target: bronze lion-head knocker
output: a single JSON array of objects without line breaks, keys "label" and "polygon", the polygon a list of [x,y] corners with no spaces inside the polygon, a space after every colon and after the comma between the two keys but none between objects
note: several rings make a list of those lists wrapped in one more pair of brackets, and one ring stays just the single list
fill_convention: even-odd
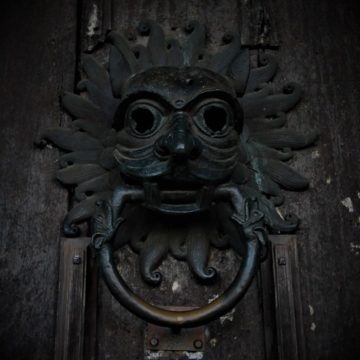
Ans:
[{"label": "bronze lion-head knocker", "polygon": [[[80,81],[79,88],[87,97],[66,93],[63,98],[63,105],[75,118],[70,129],[48,129],[42,137],[68,152],[61,156],[57,177],[61,182],[74,188],[75,204],[64,220],[64,233],[68,236],[80,236],[79,224],[89,220],[94,247],[97,251],[104,278],[112,294],[128,309],[147,321],[170,327],[192,327],[213,320],[230,310],[244,294],[256,273],[259,262],[266,254],[268,232],[293,232],[299,224],[295,216],[282,217],[276,209],[284,200],[280,189],[297,190],[305,188],[309,183],[286,164],[296,150],[312,144],[316,138],[316,131],[304,136],[286,128],[286,113],[296,105],[301,96],[300,87],[294,83],[286,85],[280,93],[274,93],[270,82],[278,69],[274,58],[261,52],[258,59],[258,67],[252,68],[248,49],[241,47],[240,35],[226,34],[217,53],[206,52],[204,27],[196,22],[186,25],[183,42],[165,37],[163,29],[151,20],[139,25],[140,36],[147,39],[147,45],[130,46],[123,36],[113,32],[109,33],[110,51],[107,70],[89,55],[84,58],[83,64],[87,79]],[[224,294],[206,306],[195,310],[173,312],[149,304],[132,292],[120,276],[112,260],[112,252],[127,244],[139,255],[140,271],[144,281],[155,286],[161,283],[161,274],[156,270],[167,253],[179,260],[186,260],[199,281],[210,282],[216,280],[216,270],[208,266],[210,247],[233,248],[242,259],[239,273]],[[165,230],[164,235],[159,237],[153,234]]]}]

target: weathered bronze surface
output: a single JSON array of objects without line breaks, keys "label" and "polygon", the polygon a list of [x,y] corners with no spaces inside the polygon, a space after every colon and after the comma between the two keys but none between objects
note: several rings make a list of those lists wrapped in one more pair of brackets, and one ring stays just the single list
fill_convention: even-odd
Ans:
[{"label": "weathered bronze surface", "polygon": [[[273,56],[263,54],[258,57],[258,67],[252,68],[248,49],[242,47],[237,33],[225,36],[216,54],[206,52],[205,28],[195,21],[186,25],[182,44],[176,39],[167,39],[162,28],[151,20],[139,25],[139,35],[148,39],[147,46],[139,45],[132,49],[123,36],[113,32],[108,35],[110,52],[107,70],[91,56],[86,57],[83,64],[87,78],[79,82],[79,90],[86,93],[87,97],[66,93],[63,98],[63,105],[75,118],[71,129],[54,128],[46,131],[42,137],[68,152],[61,156],[57,179],[74,189],[75,204],[64,220],[64,233],[68,236],[80,236],[80,223],[91,220],[92,245],[97,249],[104,278],[111,292],[126,308],[149,322],[170,327],[194,327],[215,319],[230,310],[245,293],[258,268],[259,260],[266,255],[267,233],[286,233],[295,231],[299,220],[294,216],[282,217],[276,209],[285,200],[280,189],[299,190],[307,187],[308,181],[284,163],[292,157],[293,151],[311,145],[318,136],[315,131],[305,136],[286,128],[286,113],[294,107],[301,98],[301,87],[294,83],[287,84],[280,93],[274,92],[270,82],[278,70]],[[207,264],[211,247],[232,248],[242,257],[240,270],[229,289],[217,299],[200,309],[180,312],[165,310],[147,303],[132,292],[120,276],[112,260],[112,252],[128,244],[139,256],[140,270],[144,281],[155,286],[160,284],[162,276],[156,269],[168,253],[176,259],[187,262],[199,281],[208,283],[216,280],[216,270]]]}]

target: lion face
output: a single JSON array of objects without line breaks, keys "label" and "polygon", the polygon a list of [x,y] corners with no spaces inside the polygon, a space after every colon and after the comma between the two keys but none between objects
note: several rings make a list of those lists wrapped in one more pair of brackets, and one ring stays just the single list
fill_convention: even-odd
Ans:
[{"label": "lion face", "polygon": [[114,155],[120,166],[120,171],[130,181],[155,183],[166,189],[180,190],[186,188],[195,189],[205,185],[222,183],[230,177],[237,163],[239,134],[242,127],[242,110],[230,85],[224,77],[209,70],[200,68],[184,68],[162,67],[148,70],[129,79],[123,89],[124,96],[115,117],[115,126],[118,130],[118,142]]}]

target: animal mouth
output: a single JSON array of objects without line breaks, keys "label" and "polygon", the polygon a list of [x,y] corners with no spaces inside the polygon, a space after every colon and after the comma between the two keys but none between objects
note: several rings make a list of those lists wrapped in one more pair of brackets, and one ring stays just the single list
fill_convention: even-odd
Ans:
[{"label": "animal mouth", "polygon": [[148,208],[169,214],[184,214],[200,212],[206,210],[211,206],[213,199],[213,194],[214,190],[212,186],[208,186],[201,184],[182,184],[183,185],[168,183],[144,183],[144,190],[145,200],[144,205]]},{"label": "animal mouth", "polygon": [[142,167],[141,172],[137,168],[137,173],[132,173],[127,166],[120,162],[123,178],[129,185],[134,185],[143,189],[144,193],[144,200],[143,205],[147,208],[169,214],[177,215],[195,213],[208,210],[213,202],[213,195],[216,185],[219,185],[219,181],[216,182],[197,176],[196,172],[189,169],[188,162],[174,164],[168,162],[165,164],[160,163],[159,168],[161,171],[155,173],[153,170],[155,166]]}]

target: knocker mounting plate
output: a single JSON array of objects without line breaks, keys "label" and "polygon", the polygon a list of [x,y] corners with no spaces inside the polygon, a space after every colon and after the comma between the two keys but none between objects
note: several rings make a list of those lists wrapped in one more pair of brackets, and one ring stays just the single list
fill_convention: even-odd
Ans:
[{"label": "knocker mounting plate", "polygon": [[[177,331],[176,330],[164,327],[160,327],[152,324],[147,324],[145,331],[144,343],[145,353],[157,351],[197,352],[204,352],[206,348],[206,344],[205,327],[203,326],[186,329],[181,329]],[[174,307],[167,307],[168,310],[175,311],[184,310],[184,308]],[[188,307],[186,310],[192,310]]]},{"label": "knocker mounting plate", "polygon": [[[187,24],[181,39],[169,38],[159,24],[150,20],[139,24],[139,34],[148,44],[131,46],[121,34],[110,32],[108,37],[109,57],[106,67],[90,55],[84,56],[83,66],[86,77],[78,85],[81,95],[66,93],[62,100],[64,107],[75,118],[70,129],[56,128],[46,130],[41,138],[54,144],[66,152],[61,156],[57,179],[74,190],[74,205],[65,218],[64,233],[70,237],[82,235],[80,224],[89,222],[93,246],[97,251],[102,274],[111,292],[123,306],[150,323],[175,328],[200,326],[226,313],[242,298],[256,273],[260,262],[266,255],[268,233],[287,233],[295,231],[299,221],[295,216],[282,217],[277,209],[285,200],[281,189],[302,190],[308,186],[307,180],[286,164],[297,150],[313,144],[318,133],[300,134],[286,127],[286,115],[300,100],[302,92],[297,83],[286,84],[281,91],[274,92],[271,82],[277,71],[275,57],[259,51],[257,66],[250,64],[250,49],[241,46],[239,34],[226,34],[215,53],[207,51],[205,27],[196,21]],[[207,265],[212,246],[221,249],[231,248],[239,255],[240,270],[230,286],[218,299],[196,310],[174,311],[150,304],[136,295],[120,276],[113,261],[113,252],[127,245],[139,256],[139,269],[144,281],[153,286],[159,286],[163,276],[157,269],[167,254],[180,261],[186,261],[199,282],[209,284],[217,280],[217,270]]]}]

